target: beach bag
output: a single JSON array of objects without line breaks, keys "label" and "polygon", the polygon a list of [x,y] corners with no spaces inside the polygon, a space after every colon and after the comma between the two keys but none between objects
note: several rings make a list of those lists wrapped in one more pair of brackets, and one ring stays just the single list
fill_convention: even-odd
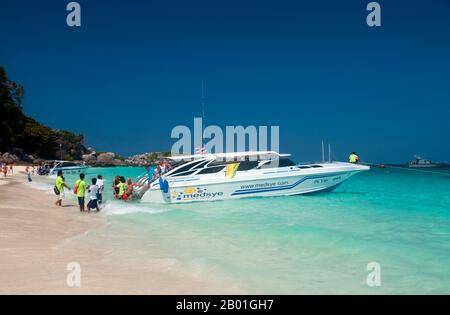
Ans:
[{"label": "beach bag", "polygon": [[73,191],[74,194],[77,194],[79,181],[78,179],[77,182],[75,184]]},{"label": "beach bag", "polygon": [[54,187],[54,192],[57,196],[58,194],[59,196],[60,192],[56,185]]}]

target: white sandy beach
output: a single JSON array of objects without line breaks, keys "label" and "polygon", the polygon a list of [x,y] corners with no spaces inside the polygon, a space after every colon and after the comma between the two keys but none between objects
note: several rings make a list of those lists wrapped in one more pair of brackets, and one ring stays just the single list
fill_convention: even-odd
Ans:
[{"label": "white sandy beach", "polygon": [[[211,279],[192,274],[178,265],[174,267],[170,260],[163,257],[159,259],[154,258],[141,261],[127,259],[123,261],[112,259],[108,248],[91,248],[88,243],[90,231],[100,228],[106,224],[107,219],[101,215],[80,213],[75,203],[65,200],[61,209],[55,206],[54,196],[33,188],[26,184],[25,173],[18,175],[25,167],[15,167],[16,175],[6,178],[0,177],[0,294],[50,294],[54,293],[71,294],[153,294],[240,293],[238,289]],[[66,280],[69,273],[66,269],[70,262],[78,262],[81,267],[81,287],[68,287]],[[87,240],[83,247],[72,239]],[[124,248],[122,252],[114,254],[126,257],[129,253]]]}]

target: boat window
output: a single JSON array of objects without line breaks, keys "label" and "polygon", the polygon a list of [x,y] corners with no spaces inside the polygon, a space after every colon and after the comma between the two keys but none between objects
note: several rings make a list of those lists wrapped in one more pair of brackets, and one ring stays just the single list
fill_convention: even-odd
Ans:
[{"label": "boat window", "polygon": [[208,166],[223,166],[225,164],[224,161],[220,160],[215,160],[211,162],[211,164],[210,162]]},{"label": "boat window", "polygon": [[196,170],[189,170],[191,171],[187,171],[178,173],[178,171],[176,174],[170,175],[174,177],[183,176],[187,176],[192,174],[196,172]]},{"label": "boat window", "polygon": [[203,160],[200,160],[193,163],[188,163],[187,165],[183,166],[176,170],[170,173],[167,174],[169,175],[173,175],[178,174],[183,172],[188,171],[192,168],[193,168],[199,164],[203,162]]},{"label": "boat window", "polygon": [[298,166],[298,168],[303,169],[307,169],[312,167],[309,166]]},{"label": "boat window", "polygon": [[244,161],[246,162],[242,162],[239,164],[238,171],[245,171],[250,170],[256,168],[259,164],[259,162],[257,161]]},{"label": "boat window", "polygon": [[208,174],[217,173],[224,169],[226,167],[223,165],[219,166],[215,166],[206,168],[197,173],[198,175],[203,174]]},{"label": "boat window", "polygon": [[192,169],[194,170],[202,168],[209,162],[207,159],[206,161],[202,161],[204,162],[198,164],[193,168]]},{"label": "boat window", "polygon": [[320,168],[324,166],[318,165],[311,165],[312,168]]},{"label": "boat window", "polygon": [[293,166],[297,165],[291,160],[286,158],[283,158],[279,159],[279,167],[284,167]]},{"label": "boat window", "polygon": [[77,166],[77,164],[70,162],[63,162],[61,166],[64,167],[70,167]]}]

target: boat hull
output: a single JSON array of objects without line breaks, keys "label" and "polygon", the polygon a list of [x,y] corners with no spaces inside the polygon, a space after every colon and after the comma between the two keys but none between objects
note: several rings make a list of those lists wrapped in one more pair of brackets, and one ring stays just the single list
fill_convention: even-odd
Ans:
[{"label": "boat hull", "polygon": [[338,170],[330,172],[320,172],[309,174],[302,174],[302,170],[298,171],[294,170],[283,175],[274,174],[268,178],[253,179],[237,178],[229,179],[218,182],[210,183],[193,180],[183,181],[169,180],[169,190],[165,192],[159,188],[159,184],[157,184],[145,193],[142,199],[143,202],[166,203],[180,203],[234,199],[250,197],[265,197],[295,195],[314,193],[333,190],[355,174],[366,169],[358,169],[354,170]]},{"label": "boat hull", "polygon": [[75,166],[73,167],[58,167],[53,169],[49,172],[49,176],[54,175],[56,175],[59,170],[66,174],[76,174],[84,172],[90,167],[88,166]]},{"label": "boat hull", "polygon": [[444,163],[440,163],[440,164],[435,163],[433,164],[407,164],[407,167],[412,168],[423,168],[427,169],[432,168],[441,168],[445,167],[445,165]]}]

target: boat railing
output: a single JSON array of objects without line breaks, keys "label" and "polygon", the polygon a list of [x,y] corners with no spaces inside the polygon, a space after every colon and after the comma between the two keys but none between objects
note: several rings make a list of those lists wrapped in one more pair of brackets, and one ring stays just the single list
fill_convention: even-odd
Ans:
[{"label": "boat railing", "polygon": [[139,176],[138,176],[136,181],[134,185],[136,186],[133,190],[133,197],[137,199],[141,199],[143,196],[149,189],[151,185],[157,178],[155,176],[149,183],[148,177],[148,173],[145,173]]}]

